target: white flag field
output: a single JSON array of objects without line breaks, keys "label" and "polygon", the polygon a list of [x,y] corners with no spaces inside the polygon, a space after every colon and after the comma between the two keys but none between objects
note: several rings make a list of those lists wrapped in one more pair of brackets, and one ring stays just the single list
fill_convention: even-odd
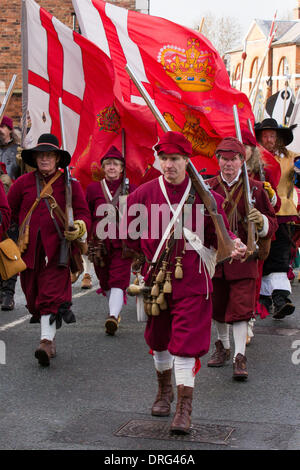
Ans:
[{"label": "white flag field", "polygon": [[[95,126],[95,114],[101,107],[110,105],[113,98],[113,69],[111,63],[97,47],[81,35],[73,31],[62,23],[32,0],[22,0],[22,51],[23,73],[23,129],[26,129],[26,119],[29,114],[31,122],[31,127],[25,141],[25,147],[31,147],[35,145],[39,136],[44,133],[54,133],[61,142],[61,133],[59,113],[59,98],[61,98],[63,111],[67,149],[71,155],[81,152],[87,147]],[[102,82],[101,95],[99,91],[99,76]]]}]

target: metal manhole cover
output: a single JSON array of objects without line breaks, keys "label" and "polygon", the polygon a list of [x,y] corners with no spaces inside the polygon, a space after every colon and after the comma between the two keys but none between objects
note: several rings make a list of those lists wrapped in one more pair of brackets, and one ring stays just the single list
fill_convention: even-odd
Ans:
[{"label": "metal manhole cover", "polygon": [[152,420],[131,420],[125,424],[114,433],[115,436],[125,437],[144,438],[162,440],[170,440],[181,441],[198,442],[216,444],[226,445],[229,438],[234,430],[232,427],[213,424],[192,424],[190,434],[186,435],[175,435],[171,434],[169,428],[171,423],[167,422],[160,422]]}]

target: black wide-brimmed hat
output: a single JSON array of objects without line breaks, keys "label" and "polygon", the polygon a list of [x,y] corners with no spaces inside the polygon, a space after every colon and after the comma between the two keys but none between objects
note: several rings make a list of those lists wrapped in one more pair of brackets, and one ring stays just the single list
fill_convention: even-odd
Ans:
[{"label": "black wide-brimmed hat", "polygon": [[42,134],[39,138],[36,147],[30,149],[26,149],[22,150],[21,155],[22,158],[25,163],[32,167],[37,168],[36,157],[36,152],[48,152],[55,151],[59,155],[60,159],[58,165],[60,168],[64,168],[68,166],[71,160],[71,155],[66,151],[59,148],[59,143],[57,137],[52,134],[48,133],[46,134]]},{"label": "black wide-brimmed hat", "polygon": [[275,119],[271,118],[266,118],[260,123],[255,124],[254,131],[255,129],[255,133],[257,140],[259,140],[261,132],[264,130],[275,130],[282,139],[283,142],[285,146],[289,145],[293,140],[294,136],[292,130],[297,126],[296,124],[289,127],[283,126],[278,125],[277,121]]}]

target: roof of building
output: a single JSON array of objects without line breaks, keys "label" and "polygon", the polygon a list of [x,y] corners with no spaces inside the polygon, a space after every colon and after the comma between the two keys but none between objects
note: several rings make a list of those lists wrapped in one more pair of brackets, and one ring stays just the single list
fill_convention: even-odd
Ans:
[{"label": "roof of building", "polygon": [[[277,29],[274,40],[272,46],[280,45],[285,44],[300,44],[300,20],[280,20],[276,22]],[[257,24],[261,31],[267,39],[268,37],[272,22],[271,20],[254,19],[253,23],[251,24],[251,28],[248,32],[246,36],[247,37],[254,24]],[[243,46],[241,45],[233,48],[226,53],[238,52],[243,50]]]},{"label": "roof of building", "polygon": [[277,39],[277,34],[273,43],[273,45],[277,45],[289,43],[298,44],[300,44],[300,21],[294,21],[290,28],[278,38]]},{"label": "roof of building", "polygon": [[[295,24],[299,23],[299,21],[297,20],[278,20],[280,21],[276,21],[275,26],[276,24],[277,30],[275,36],[275,41],[276,41],[282,38],[286,33],[292,29]],[[256,19],[254,20],[265,36],[268,38],[272,22],[271,20],[266,20]]]}]

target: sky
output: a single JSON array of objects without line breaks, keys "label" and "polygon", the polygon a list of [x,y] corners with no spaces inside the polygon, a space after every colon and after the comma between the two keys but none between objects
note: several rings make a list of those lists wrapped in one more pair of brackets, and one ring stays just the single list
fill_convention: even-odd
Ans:
[{"label": "sky", "polygon": [[287,18],[288,13],[292,13],[293,8],[297,8],[298,0],[209,0],[208,2],[201,0],[148,0],[150,3],[150,14],[156,16],[160,16],[189,27],[194,27],[198,19],[200,25],[201,19],[205,13],[211,13],[217,16],[228,16],[236,18],[242,29],[244,35],[246,35],[251,23],[254,18],[272,20],[277,9],[277,20],[281,17]]}]

